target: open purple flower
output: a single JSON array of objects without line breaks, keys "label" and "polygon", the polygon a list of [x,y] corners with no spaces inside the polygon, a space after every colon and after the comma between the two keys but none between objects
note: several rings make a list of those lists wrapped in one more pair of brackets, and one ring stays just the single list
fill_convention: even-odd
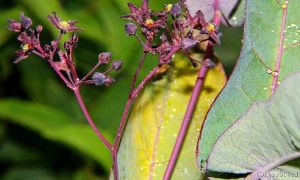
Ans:
[{"label": "open purple flower", "polygon": [[61,20],[59,16],[58,16],[56,12],[53,12],[52,15],[53,16],[49,15],[47,17],[51,23],[59,29],[64,33],[69,32],[81,31],[82,29],[78,27],[75,26],[75,24],[79,21],[75,20],[71,20],[67,21]]}]

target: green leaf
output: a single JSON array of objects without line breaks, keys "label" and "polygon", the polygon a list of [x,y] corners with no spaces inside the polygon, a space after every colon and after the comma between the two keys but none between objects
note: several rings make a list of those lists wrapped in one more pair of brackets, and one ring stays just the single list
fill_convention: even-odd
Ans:
[{"label": "green leaf", "polygon": [[[197,69],[193,69],[186,59],[176,58],[175,65],[170,67],[162,77],[158,76],[153,82],[148,85],[137,101],[133,109],[127,124],[118,155],[119,169],[119,173],[120,179],[162,179],[164,172],[178,133],[197,75]],[[202,122],[209,107],[225,83],[226,78],[221,66],[219,65],[214,69],[210,70],[205,81],[193,119],[191,124],[184,144],[173,174],[174,179],[180,179],[184,178],[191,179],[198,179],[204,176],[197,168],[195,157],[195,145],[197,141],[197,135],[200,130]]]},{"label": "green leaf", "polygon": [[[0,120],[7,119],[13,122],[36,131],[42,135],[50,140],[61,142],[79,150],[95,160],[103,166],[104,166],[107,171],[109,171],[111,166],[111,160],[109,151],[105,147],[97,137],[92,130],[87,124],[78,123],[74,123],[70,116],[66,115],[63,111],[46,106],[41,104],[9,99],[2,100],[0,102]],[[103,134],[110,139],[106,132],[102,130]]]},{"label": "green leaf", "polygon": [[300,81],[300,72],[288,77],[279,87],[273,96],[268,101],[258,102],[254,103],[249,110],[228,129],[219,137],[210,154],[207,164],[207,168],[209,171],[225,173],[244,174],[253,172],[252,177],[265,175],[271,170],[270,174],[279,179],[284,179],[286,176],[280,178],[279,174],[290,174],[290,178],[295,175],[300,171],[300,159],[290,164],[283,164],[295,159],[300,158],[300,133],[299,129],[300,119],[300,113],[299,109],[300,103],[300,92],[297,85]]},{"label": "green leaf", "polygon": [[[243,115],[254,101],[268,99],[272,93],[272,84],[275,76],[266,72],[274,70],[277,63],[279,68],[279,82],[293,72],[299,71],[300,63],[299,59],[300,53],[300,37],[298,32],[300,29],[299,18],[300,20],[300,4],[296,1],[289,1],[287,9],[287,15],[284,16],[281,2],[274,0],[270,1],[252,0],[246,0],[246,11],[244,42],[242,50],[237,64],[234,71],[225,87],[211,108],[207,116],[198,146],[199,152],[198,163],[205,162],[212,147],[216,140],[235,120]],[[279,47],[281,41],[283,44],[282,49]],[[286,22],[281,29],[281,26],[285,19]],[[284,32],[285,38],[279,35]]]}]

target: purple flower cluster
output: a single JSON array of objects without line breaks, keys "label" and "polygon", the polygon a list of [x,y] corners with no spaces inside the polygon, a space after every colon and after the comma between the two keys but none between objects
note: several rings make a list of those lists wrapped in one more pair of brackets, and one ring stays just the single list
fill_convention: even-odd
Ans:
[{"label": "purple flower cluster", "polygon": [[[183,54],[187,55],[189,50],[190,50],[201,43],[209,41],[215,44],[220,44],[217,28],[212,24],[205,21],[203,13],[199,10],[194,17],[192,17],[183,1],[183,2],[176,4],[169,4],[165,5],[164,9],[158,12],[154,12],[148,8],[147,1],[145,1],[140,9],[131,3],[128,4],[130,10],[130,14],[121,17],[134,22],[125,23],[125,30],[128,35],[135,36],[142,44],[145,53],[159,54],[159,64],[168,64],[174,54],[181,51]],[[139,37],[137,31],[138,27],[140,29],[143,36],[144,36],[144,41]],[[160,42],[155,41],[159,35]],[[190,58],[193,64],[196,63]]]},{"label": "purple flower cluster", "polygon": [[[73,53],[76,46],[78,42],[79,38],[77,34],[72,35],[69,40],[65,41],[62,49],[59,48],[59,44],[61,40],[61,36],[68,32],[72,32],[81,31],[82,29],[74,25],[79,21],[74,20],[64,21],[54,12],[46,18],[58,29],[60,30],[59,36],[56,40],[52,40],[51,43],[42,46],[40,42],[40,35],[43,29],[42,25],[37,25],[35,29],[32,28],[32,20],[21,12],[20,15],[20,21],[12,20],[8,20],[8,30],[18,33],[17,39],[21,44],[21,49],[15,52],[14,63],[17,63],[29,57],[31,53],[37,55],[48,62],[51,66],[61,78],[70,88],[74,88],[82,84],[94,84],[98,86],[103,84],[107,86],[111,85],[115,80],[108,75],[109,72],[113,71],[118,71],[122,66],[122,61],[113,61],[110,67],[103,73],[97,72],[92,76],[90,80],[87,80],[100,65],[104,64],[108,64],[111,58],[111,53],[109,52],[100,53],[98,57],[98,62],[94,68],[85,76],[81,79],[79,79],[75,66],[73,59]],[[59,59],[55,59],[57,53]]]}]

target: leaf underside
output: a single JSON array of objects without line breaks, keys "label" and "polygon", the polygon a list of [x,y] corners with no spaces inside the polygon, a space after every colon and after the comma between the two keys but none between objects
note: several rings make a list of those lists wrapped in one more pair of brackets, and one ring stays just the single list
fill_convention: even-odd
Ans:
[{"label": "leaf underside", "polygon": [[[259,176],[266,174],[269,170],[273,170],[269,174],[280,179],[280,174],[285,174],[286,176],[281,178],[287,178],[287,174],[291,174],[288,177],[292,178],[292,175],[296,175],[300,170],[300,159],[294,161],[284,165],[281,163],[274,165],[276,161],[283,160],[290,161],[289,156],[293,156],[295,160],[300,157],[300,111],[298,110],[300,106],[300,92],[296,84],[300,83],[300,74],[298,73],[288,77],[279,87],[275,94],[271,97],[269,101],[259,102],[254,103],[246,114],[245,114],[238,120],[223,134],[219,137],[210,154],[207,165],[208,171],[227,173],[244,174],[254,172],[253,174]],[[265,168],[271,165],[276,169],[271,168],[263,172]]]},{"label": "leaf underside", "polygon": [[[192,15],[195,15],[198,10],[202,11],[204,15],[206,20],[210,22],[214,19],[213,18],[215,10],[214,4],[216,3],[218,4],[217,8],[219,9],[223,16],[222,21],[223,24],[228,25],[228,21],[229,22],[231,26],[241,26],[243,22],[244,16],[244,0],[186,0],[185,2],[188,8],[188,9]],[[227,20],[224,19],[225,16]]]},{"label": "leaf underside", "polygon": [[[119,169],[119,173],[120,179],[161,179],[164,172],[178,133],[197,75],[197,69],[192,69],[190,64],[186,59],[176,58],[175,67],[171,66],[161,78],[157,77],[152,83],[147,86],[135,105],[127,124],[118,155]],[[206,112],[226,81],[226,78],[221,66],[220,65],[209,71],[205,82],[203,90],[200,95],[199,101],[178,161],[173,174],[173,179],[180,179],[184,178],[193,179],[200,179],[203,175],[198,169],[196,164],[195,153],[197,137]]]},{"label": "leaf underside", "polygon": [[[205,166],[204,162],[206,161],[213,145],[219,136],[237,119],[243,115],[253,102],[260,100],[265,100],[269,98],[272,93],[272,84],[275,78],[274,73],[266,73],[275,69],[277,63],[281,69],[278,71],[279,79],[278,83],[289,75],[300,70],[300,37],[299,33],[300,29],[300,3],[294,0],[289,2],[287,6],[287,13],[284,17],[282,6],[283,1],[269,0],[271,1],[251,0],[246,0],[246,15],[244,31],[244,44],[238,62],[232,75],[210,110],[205,121],[203,130],[200,136],[201,140],[198,144],[199,153],[198,162],[201,166]],[[282,42],[282,49],[279,47]],[[279,35],[283,33],[283,38]],[[285,20],[286,23],[282,25]]]}]

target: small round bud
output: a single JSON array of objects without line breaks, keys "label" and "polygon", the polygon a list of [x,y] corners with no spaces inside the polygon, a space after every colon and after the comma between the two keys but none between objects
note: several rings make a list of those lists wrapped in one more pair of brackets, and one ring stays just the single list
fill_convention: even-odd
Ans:
[{"label": "small round bud", "polygon": [[21,21],[22,28],[23,26],[26,30],[27,29],[32,25],[32,22],[30,18],[26,16],[25,16],[23,12],[21,12],[20,15],[21,19],[20,17]]},{"label": "small round bud", "polygon": [[113,61],[112,64],[113,69],[116,71],[117,71],[122,68],[122,66],[123,62],[121,61]]},{"label": "small round bud", "polygon": [[103,64],[108,64],[111,57],[111,53],[109,52],[103,52],[99,54],[98,57],[98,61]]},{"label": "small round bud", "polygon": [[36,28],[37,33],[42,33],[40,32],[44,29],[43,28],[41,25],[37,25]]},{"label": "small round bud", "polygon": [[8,24],[9,22],[7,29],[8,27],[8,30],[15,32],[20,32],[21,30],[21,23],[14,20],[8,20]]},{"label": "small round bud", "polygon": [[103,85],[104,84],[107,77],[107,76],[102,73],[97,72],[95,73],[94,74],[92,78],[92,80],[93,80],[95,85],[98,86]]},{"label": "small round bud", "polygon": [[104,83],[106,86],[110,86],[111,84],[115,82],[115,80],[109,76],[107,76],[104,82]]},{"label": "small round bud", "polygon": [[180,15],[182,10],[181,11],[181,6],[177,4],[174,4],[171,9],[170,13],[174,16]]},{"label": "small round bud", "polygon": [[125,32],[128,34],[126,35],[132,36],[130,35],[135,35],[137,30],[137,26],[135,24],[131,23],[126,23],[125,26]]}]

